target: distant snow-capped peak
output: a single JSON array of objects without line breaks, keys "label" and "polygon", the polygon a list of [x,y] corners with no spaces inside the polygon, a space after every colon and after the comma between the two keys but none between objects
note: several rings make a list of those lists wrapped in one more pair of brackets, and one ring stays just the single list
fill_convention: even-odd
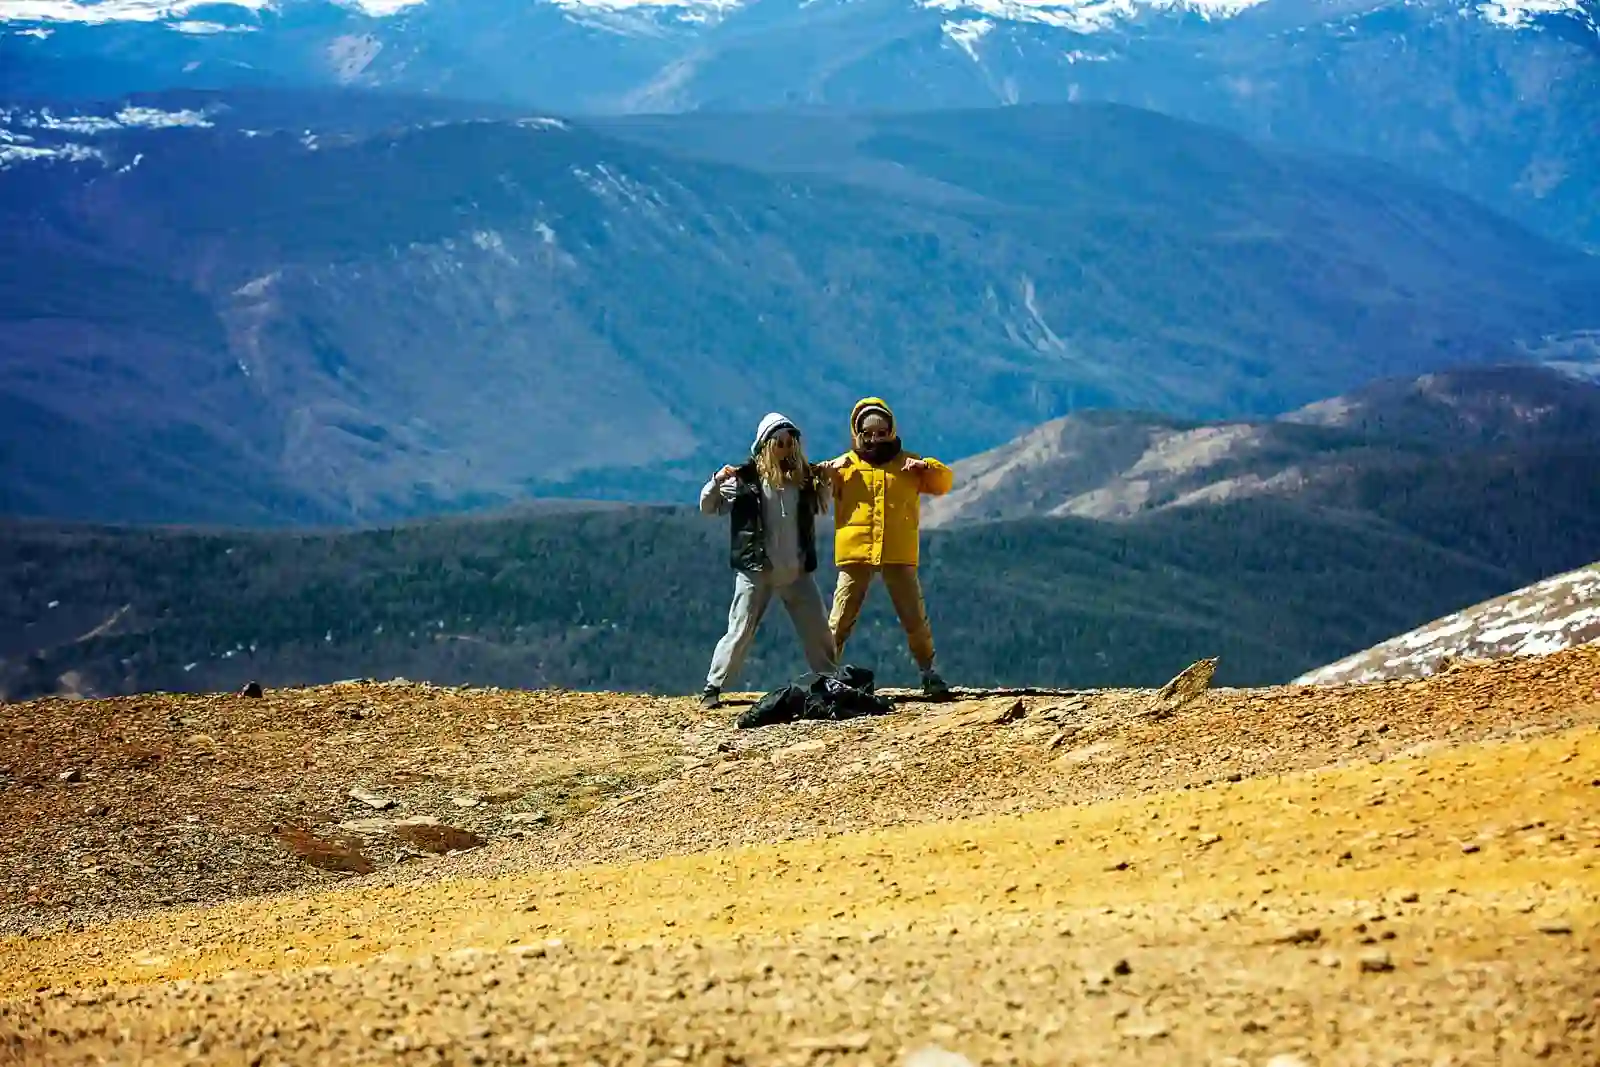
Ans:
[{"label": "distant snow-capped peak", "polygon": [[[234,8],[247,18],[264,9],[277,9],[282,4],[277,0],[197,0],[0,0],[0,22],[99,24],[117,22],[164,22],[176,24],[174,28],[218,26],[214,18],[220,8]],[[380,17],[393,14],[425,0],[330,0],[333,4]],[[196,22],[188,18],[191,12],[204,8],[214,21]]]},{"label": "distant snow-capped peak", "polygon": [[1268,0],[918,0],[919,7],[981,16],[1001,22],[1031,22],[1051,25],[1081,33],[1095,32],[1132,19],[1145,11],[1171,11],[1197,14],[1206,19],[1231,17]]},{"label": "distant snow-capped peak", "polygon": [[[201,33],[254,28],[261,10],[276,10],[290,3],[326,3],[376,18],[388,17],[424,4],[427,0],[35,0],[0,0],[0,23],[18,23],[36,26],[53,23],[159,22],[182,32]],[[952,13],[969,50],[981,24],[1035,22],[1085,34],[1103,30],[1150,12],[1183,13],[1207,19],[1225,19],[1273,0],[907,0],[908,6]],[[575,19],[656,15],[687,22],[716,22],[745,6],[751,0],[532,0],[553,5]],[[1585,10],[1592,0],[1453,0],[1463,12],[1475,12],[1491,23],[1510,28],[1523,28],[1546,16],[1572,14],[1595,21]],[[1415,0],[1370,0],[1371,9],[1410,4]],[[239,16],[225,25],[217,21],[223,9],[234,8]],[[204,9],[207,21],[191,19],[192,12]],[[794,0],[802,8],[821,0]],[[36,29],[11,32],[40,36]]]}]

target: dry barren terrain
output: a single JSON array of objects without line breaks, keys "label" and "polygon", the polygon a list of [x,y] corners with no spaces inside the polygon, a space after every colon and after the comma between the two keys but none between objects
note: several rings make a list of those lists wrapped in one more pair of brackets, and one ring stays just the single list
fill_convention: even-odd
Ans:
[{"label": "dry barren terrain", "polygon": [[706,714],[690,701],[552,691],[514,692],[366,682],[245,696],[148,696],[105,701],[46,701],[0,706],[0,1063],[908,1063],[1414,1065],[1600,1063],[1600,648],[1540,657],[1448,666],[1429,679],[1349,686],[1208,691],[1176,708],[1140,690],[985,697],[936,706],[907,701],[884,718],[735,730],[736,706]]}]

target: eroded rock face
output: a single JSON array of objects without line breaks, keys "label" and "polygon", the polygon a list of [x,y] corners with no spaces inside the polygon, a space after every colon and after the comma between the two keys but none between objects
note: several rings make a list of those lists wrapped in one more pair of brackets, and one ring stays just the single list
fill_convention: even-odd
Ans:
[{"label": "eroded rock face", "polygon": [[1337,684],[1423,677],[1464,661],[1495,659],[1510,656],[1540,655],[1600,641],[1600,563],[1548,579],[1453,614],[1300,677],[1293,684]]}]

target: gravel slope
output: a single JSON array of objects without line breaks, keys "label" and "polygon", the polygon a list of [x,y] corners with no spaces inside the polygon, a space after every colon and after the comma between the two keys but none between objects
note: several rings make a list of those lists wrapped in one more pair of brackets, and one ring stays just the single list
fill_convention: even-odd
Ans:
[{"label": "gravel slope", "polygon": [[[606,695],[489,693],[361,684],[292,694],[7,706],[0,715],[33,731],[8,752],[10,782],[0,795],[0,861],[12,936],[0,941],[0,1062],[425,1063],[961,1063],[1147,1063],[1332,1064],[1600,1063],[1600,649],[1460,667],[1421,682],[1208,693],[1172,714],[1150,714],[1150,694],[1125,692],[912,705],[877,721],[733,731],[731,708],[707,715],[687,703]],[[353,874],[313,868],[278,834],[231,830],[281,794],[315,838],[333,840],[336,820],[433,818],[489,839],[487,846]],[[218,826],[212,833],[173,831],[166,851],[97,894],[71,866],[130,848],[121,831],[158,812],[169,826]],[[132,769],[103,755],[115,745],[172,746],[177,733],[203,726],[223,734],[211,759],[163,757]],[[358,767],[398,806],[378,813],[344,796]],[[342,830],[365,856],[409,829]],[[505,782],[520,796],[466,808],[450,798]],[[210,895],[216,906],[148,909],[151,898]],[[549,822],[508,822],[506,816],[544,802]],[[162,716],[197,720],[162,733]],[[331,708],[374,707],[360,720]]]}]

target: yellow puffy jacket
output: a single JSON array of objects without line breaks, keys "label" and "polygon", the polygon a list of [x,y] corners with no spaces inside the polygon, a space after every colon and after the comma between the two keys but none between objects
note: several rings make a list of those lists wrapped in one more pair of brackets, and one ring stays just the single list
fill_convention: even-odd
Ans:
[{"label": "yellow puffy jacket", "polygon": [[[833,462],[841,465],[834,478],[835,528],[835,565],[850,564],[893,565],[916,565],[919,561],[920,535],[920,494],[946,495],[953,486],[953,471],[943,463],[906,451],[882,466],[869,463],[852,449]],[[852,442],[857,414],[867,405],[879,406],[889,413],[892,433],[895,426],[893,413],[882,399],[871,396],[856,403],[851,416]],[[928,469],[917,472],[905,472],[904,465],[909,459],[923,459]]]}]

